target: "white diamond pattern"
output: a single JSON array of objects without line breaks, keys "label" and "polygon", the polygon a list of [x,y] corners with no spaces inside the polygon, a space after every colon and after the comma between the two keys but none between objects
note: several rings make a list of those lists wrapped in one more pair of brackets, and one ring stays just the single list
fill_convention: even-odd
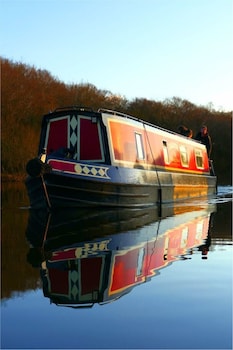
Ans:
[{"label": "white diamond pattern", "polygon": [[70,125],[73,130],[76,128],[77,124],[77,120],[75,116],[73,116],[70,122]]},{"label": "white diamond pattern", "polygon": [[78,272],[74,270],[71,272],[71,279],[74,283],[77,282],[78,278]]},{"label": "white diamond pattern", "polygon": [[94,176],[96,175],[98,171],[94,168],[93,169],[92,167],[91,172]]},{"label": "white diamond pattern", "polygon": [[87,174],[90,172],[89,168],[85,166],[84,168],[83,166],[83,171],[86,175]]},{"label": "white diamond pattern", "polygon": [[72,270],[71,272],[70,270],[70,294],[74,300],[77,296],[79,292],[78,286],[77,285],[79,277],[78,272],[76,270]]},{"label": "white diamond pattern", "polygon": [[76,285],[77,284],[74,284],[71,290],[71,293],[74,299],[76,299],[76,298],[78,294],[78,289]]},{"label": "white diamond pattern", "polygon": [[109,168],[102,166],[90,166],[86,164],[83,164],[79,163],[75,165],[74,169],[76,173],[76,174],[99,178],[110,178],[107,173],[107,171]]},{"label": "white diamond pattern", "polygon": [[73,132],[70,138],[70,142],[73,147],[75,145],[77,141],[77,137],[75,133]]},{"label": "white diamond pattern", "polygon": [[101,177],[106,176],[107,176],[106,172],[107,171],[102,168],[100,168],[98,172]]}]

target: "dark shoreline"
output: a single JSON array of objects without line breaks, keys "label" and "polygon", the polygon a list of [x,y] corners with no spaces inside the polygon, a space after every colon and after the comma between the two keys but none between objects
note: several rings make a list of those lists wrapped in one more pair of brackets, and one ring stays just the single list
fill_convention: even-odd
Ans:
[{"label": "dark shoreline", "polygon": [[2,183],[9,182],[24,182],[26,178],[25,173],[24,175],[20,174],[12,175],[14,174],[1,174],[1,181]]}]

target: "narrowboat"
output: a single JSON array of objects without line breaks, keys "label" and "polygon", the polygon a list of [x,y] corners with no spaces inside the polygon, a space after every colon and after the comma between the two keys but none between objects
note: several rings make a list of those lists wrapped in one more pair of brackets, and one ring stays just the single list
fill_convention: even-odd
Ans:
[{"label": "narrowboat", "polygon": [[194,140],[154,125],[137,118],[115,111],[103,109],[96,111],[88,108],[70,107],[57,109],[43,117],[38,153],[37,157],[28,161],[26,168],[27,173],[26,184],[31,208],[88,207],[107,207],[132,208],[150,206],[203,196],[208,196],[216,193],[216,177],[208,157],[205,146]]},{"label": "narrowboat", "polygon": [[[204,206],[184,206],[176,209],[176,215],[158,218],[155,211],[150,208],[136,209],[121,209],[102,211],[90,211],[91,214],[81,215],[74,215],[74,220],[70,218],[66,220],[54,212],[47,212],[48,222],[44,221],[43,228],[41,222],[41,215],[38,210],[31,211],[26,236],[31,248],[28,253],[28,262],[40,271],[44,296],[49,298],[51,302],[59,306],[80,307],[91,307],[98,303],[102,305],[117,300],[132,291],[135,287],[147,282],[162,273],[164,268],[181,259],[191,259],[194,254],[198,254],[201,259],[207,259],[209,248],[211,244],[211,232],[216,205],[212,204]],[[36,239],[39,234],[38,229],[39,225],[41,229],[40,239]],[[118,213],[114,218],[114,212]]]}]

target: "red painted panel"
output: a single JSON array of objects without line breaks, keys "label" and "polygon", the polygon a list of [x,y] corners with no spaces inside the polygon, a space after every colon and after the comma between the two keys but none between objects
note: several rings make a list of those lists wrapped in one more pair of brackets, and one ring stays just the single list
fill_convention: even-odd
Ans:
[{"label": "red painted panel", "polygon": [[54,170],[63,171],[74,173],[75,173],[75,164],[67,161],[63,161],[59,160],[50,159],[48,162]]},{"label": "red painted panel", "polygon": [[136,283],[135,278],[137,266],[138,253],[138,249],[134,249],[136,250],[129,251],[127,252],[123,255],[116,256],[115,259],[114,269],[112,279],[111,292],[115,292],[123,288],[125,288]]},{"label": "red painted panel", "polygon": [[99,137],[97,123],[93,123],[91,120],[92,119],[80,118],[80,160],[102,160],[101,150]]},{"label": "red painted panel", "polygon": [[81,259],[81,294],[84,295],[88,293],[91,293],[96,290],[99,291],[101,278],[101,273],[102,261],[103,263],[102,257],[97,257],[99,258],[91,258]]},{"label": "red painted panel", "polygon": [[67,249],[59,251],[57,251],[53,252],[52,257],[48,260],[51,261],[60,261],[65,260],[74,259],[76,258],[75,251],[76,253],[76,248],[71,248],[73,249]]},{"label": "red painted panel", "polygon": [[55,120],[50,122],[49,137],[48,136],[47,150],[47,154],[49,154],[63,147],[65,148],[68,147],[68,123],[67,116],[66,118]]},{"label": "red painted panel", "polygon": [[64,271],[59,269],[50,269],[48,270],[51,287],[51,293],[59,294],[68,295],[69,288],[68,283],[68,271]]}]

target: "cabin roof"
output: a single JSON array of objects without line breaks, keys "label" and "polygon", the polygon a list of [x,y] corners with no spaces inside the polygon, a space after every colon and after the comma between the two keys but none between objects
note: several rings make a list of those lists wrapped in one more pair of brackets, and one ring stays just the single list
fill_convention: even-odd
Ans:
[{"label": "cabin roof", "polygon": [[66,106],[64,107],[59,107],[55,109],[52,113],[54,113],[62,111],[74,110],[83,111],[95,112],[92,108],[83,106]]},{"label": "cabin roof", "polygon": [[135,121],[151,127],[154,128],[155,128],[164,132],[172,134],[180,138],[180,137],[190,141],[193,142],[197,142],[195,143],[201,144],[201,142],[191,138],[187,138],[187,137],[176,132],[168,129],[166,129],[157,125],[144,120],[127,114],[113,110],[100,108],[99,110],[98,108],[98,112],[103,113],[110,114],[117,117],[122,117],[126,119],[134,120]]},{"label": "cabin roof", "polygon": [[101,108],[100,107],[97,111],[92,108],[83,106],[75,106],[71,106],[59,107],[55,109],[55,110],[44,116],[45,120],[51,119],[56,115],[65,112],[70,112],[72,111],[84,113],[90,113],[95,115],[95,116],[99,115],[99,117],[102,113],[111,115],[117,117],[119,117],[135,121],[159,130],[178,136],[179,138],[183,138],[187,141],[194,142],[202,145],[202,143],[201,142],[191,138],[188,138],[174,131],[167,129],[164,128],[134,116],[126,114],[125,113],[109,109]]}]

